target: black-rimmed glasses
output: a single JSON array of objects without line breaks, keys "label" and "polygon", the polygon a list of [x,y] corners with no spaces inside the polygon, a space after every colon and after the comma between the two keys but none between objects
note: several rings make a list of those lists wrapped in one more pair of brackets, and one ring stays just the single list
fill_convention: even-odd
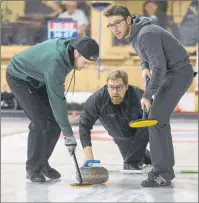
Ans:
[{"label": "black-rimmed glasses", "polygon": [[122,21],[126,19],[126,17],[122,19],[118,21],[117,21],[113,24],[108,24],[107,27],[108,28],[112,29],[113,27],[118,28],[120,27]]}]

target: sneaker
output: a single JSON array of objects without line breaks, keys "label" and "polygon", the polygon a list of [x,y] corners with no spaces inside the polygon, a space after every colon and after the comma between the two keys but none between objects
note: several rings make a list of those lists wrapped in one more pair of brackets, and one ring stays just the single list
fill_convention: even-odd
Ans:
[{"label": "sneaker", "polygon": [[160,187],[171,186],[172,184],[171,180],[168,180],[164,178],[159,174],[157,172],[151,171],[148,174],[148,179],[143,181],[142,181],[141,185],[144,187]]},{"label": "sneaker", "polygon": [[31,180],[33,182],[45,182],[46,181],[45,177],[40,173],[42,172],[36,172],[29,169],[27,169],[26,172],[26,178]]},{"label": "sneaker", "polygon": [[62,176],[61,175],[58,171],[53,168],[51,168],[49,164],[47,164],[43,166],[41,170],[41,173],[45,176],[50,179],[58,179]]},{"label": "sneaker", "polygon": [[127,163],[127,162],[123,164],[123,170],[141,170],[141,169],[137,164],[133,163]]}]

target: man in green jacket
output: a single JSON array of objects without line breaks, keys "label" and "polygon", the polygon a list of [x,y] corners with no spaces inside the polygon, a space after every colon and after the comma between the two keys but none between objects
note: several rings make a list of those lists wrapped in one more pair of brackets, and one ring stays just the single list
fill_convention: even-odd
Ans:
[{"label": "man in green jacket", "polygon": [[26,177],[33,182],[45,182],[46,180],[45,176],[52,179],[56,179],[61,177],[61,173],[50,167],[48,161],[58,140],[61,130],[65,138],[65,144],[69,150],[69,154],[72,155],[76,148],[77,144],[71,127],[69,123],[67,111],[67,105],[64,93],[64,87],[65,79],[72,69],[74,69],[74,75],[76,70],[80,70],[88,67],[88,66],[96,61],[99,55],[99,47],[96,41],[88,37],[84,37],[78,40],[64,40],[58,39],[45,41],[29,48],[13,57],[8,66],[6,76],[9,87],[23,109],[31,121],[29,126],[28,145],[26,167],[27,172]]}]

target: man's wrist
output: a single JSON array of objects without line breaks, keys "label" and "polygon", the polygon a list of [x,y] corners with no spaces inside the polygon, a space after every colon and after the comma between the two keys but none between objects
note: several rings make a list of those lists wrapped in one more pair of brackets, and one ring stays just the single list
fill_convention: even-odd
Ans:
[{"label": "man's wrist", "polygon": [[150,71],[150,68],[148,67],[141,67],[142,71],[147,69],[148,70]]},{"label": "man's wrist", "polygon": [[88,146],[84,148],[84,151],[86,159],[93,159],[94,158],[91,146]]},{"label": "man's wrist", "polygon": [[146,92],[145,91],[142,97],[142,98],[146,99],[151,100],[152,96]]}]

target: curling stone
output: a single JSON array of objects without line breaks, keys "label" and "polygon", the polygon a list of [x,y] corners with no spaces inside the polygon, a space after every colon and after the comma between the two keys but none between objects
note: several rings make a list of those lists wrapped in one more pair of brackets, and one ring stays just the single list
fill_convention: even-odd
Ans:
[{"label": "curling stone", "polygon": [[[80,172],[83,180],[84,182],[88,182],[94,184],[101,184],[107,182],[109,178],[109,173],[107,169],[101,166],[89,166],[89,163],[100,163],[100,160],[87,160],[84,165],[80,168]],[[77,181],[81,181],[79,179],[78,173],[76,176]]]}]

